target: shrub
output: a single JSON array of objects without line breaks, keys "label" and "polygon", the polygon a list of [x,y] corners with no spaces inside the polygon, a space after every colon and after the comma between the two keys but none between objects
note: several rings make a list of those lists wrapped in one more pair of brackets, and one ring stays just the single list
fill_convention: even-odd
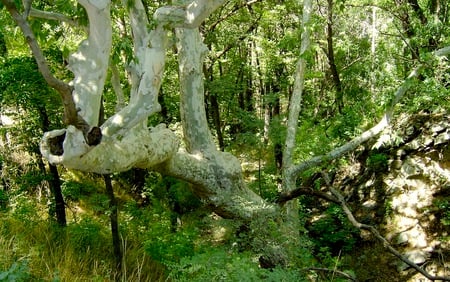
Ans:
[{"label": "shrub", "polygon": [[9,281],[13,282],[30,281],[31,277],[28,265],[28,261],[26,260],[20,260],[22,261],[14,262],[9,269],[3,272],[0,272],[0,281]]},{"label": "shrub", "polygon": [[194,256],[182,258],[179,263],[175,263],[169,266],[170,270],[169,279],[176,281],[263,281],[308,281],[305,274],[296,269],[285,269],[277,268],[270,270],[259,268],[256,257],[253,257],[252,254],[247,252],[239,253],[219,248],[220,249],[210,249],[204,252],[195,254]]}]

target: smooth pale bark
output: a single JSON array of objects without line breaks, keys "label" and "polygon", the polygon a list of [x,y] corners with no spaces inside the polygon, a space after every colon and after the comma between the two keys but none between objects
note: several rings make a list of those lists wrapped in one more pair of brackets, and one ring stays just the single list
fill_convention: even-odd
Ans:
[{"label": "smooth pale bark", "polygon": [[[193,190],[198,195],[217,212],[223,216],[250,220],[256,215],[273,214],[276,209],[275,205],[266,203],[263,199],[247,188],[243,179],[240,163],[233,155],[217,150],[207,123],[204,104],[203,59],[207,51],[197,27],[222,1],[195,1],[182,7],[185,20],[180,21],[181,13],[175,13],[180,7],[158,9],[155,15],[158,24],[152,31],[147,30],[148,21],[141,1],[137,0],[129,10],[131,27],[133,31],[134,53],[136,60],[129,67],[132,84],[129,103],[101,125],[103,136],[102,142],[96,146],[87,146],[82,133],[74,127],[45,133],[41,146],[42,153],[51,163],[63,165],[68,168],[103,174],[124,171],[133,167],[154,169],[193,183]],[[162,125],[150,130],[144,126],[148,117],[160,109],[157,99],[164,70],[166,46],[166,32],[164,28],[171,25],[177,27],[176,34],[178,40],[181,95],[180,108],[182,119],[185,149],[181,148],[177,136]],[[65,133],[63,145],[64,153],[60,156],[50,154],[49,140]],[[109,18],[99,17],[95,23],[101,26],[109,23]],[[90,86],[90,77],[80,77],[80,81]],[[94,97],[85,95],[83,99],[86,104]],[[94,87],[89,90],[94,92],[98,89]],[[91,32],[90,36],[99,35]]]},{"label": "smooth pale bark", "polygon": [[160,8],[155,12],[154,18],[162,24],[168,24],[172,27],[185,28],[195,28],[199,27],[202,22],[213,12],[220,6],[225,3],[225,0],[197,0],[195,1],[186,1],[185,5],[175,6],[168,6]]},{"label": "smooth pale bark", "polygon": [[[304,0],[303,3],[302,31],[300,53],[300,57],[297,63],[293,92],[289,104],[289,114],[287,124],[287,132],[285,144],[283,152],[282,168],[283,188],[283,193],[288,193],[296,188],[296,176],[290,169],[293,165],[293,156],[296,143],[295,143],[298,125],[298,119],[300,111],[303,92],[306,68],[306,60],[304,57],[306,52],[309,48],[310,42],[308,26],[312,8],[311,0]],[[295,222],[298,222],[298,213],[297,200],[287,203],[286,207],[288,220],[294,226],[296,226]]]},{"label": "smooth pale bark", "polygon": [[[387,108],[386,111],[380,121],[374,126],[348,142],[324,155],[314,157],[299,164],[293,166],[288,169],[290,174],[297,176],[301,173],[313,167],[321,165],[325,163],[343,156],[348,153],[356,149],[360,145],[377,135],[389,125],[393,115],[396,105],[413,85],[413,80],[418,77],[423,66],[421,65],[410,72],[408,76],[402,84],[397,90],[391,102]],[[450,46],[433,51],[433,55],[437,57],[443,57],[450,54]]]},{"label": "smooth pale bark", "polygon": [[99,118],[100,104],[109,63],[109,58],[112,42],[112,31],[110,17],[110,1],[102,0],[93,1],[85,0],[78,1],[85,9],[88,15],[89,23],[89,37],[81,43],[76,53],[72,54],[69,58],[69,69],[73,72],[75,76],[72,82],[74,90],[72,94],[79,115],[91,126],[97,126]]},{"label": "smooth pale bark", "polygon": [[[175,134],[163,126],[156,127],[152,130],[137,128],[132,129],[120,139],[111,139],[102,141],[98,146],[88,146],[84,140],[83,134],[72,126],[70,126],[66,129],[56,130],[45,133],[40,148],[43,155],[51,164],[61,164],[68,168],[89,172],[93,172],[101,174],[126,171],[134,167],[147,168],[165,161],[173,155],[177,150],[179,141]],[[49,141],[47,140],[65,133],[66,137],[63,144],[64,150],[64,154],[60,156],[50,154]]]},{"label": "smooth pale bark", "polygon": [[214,143],[207,122],[204,101],[203,60],[207,50],[197,28],[193,29],[187,28],[180,28],[176,30],[179,63],[180,93],[180,108],[183,128],[184,140],[187,152],[177,154],[159,168],[166,173],[184,179],[189,175],[188,181],[195,184],[192,191],[214,208],[216,212],[225,217],[231,217],[249,220],[256,215],[260,216],[275,211],[275,207],[267,203],[259,196],[246,187],[238,158],[228,153],[219,151]]}]

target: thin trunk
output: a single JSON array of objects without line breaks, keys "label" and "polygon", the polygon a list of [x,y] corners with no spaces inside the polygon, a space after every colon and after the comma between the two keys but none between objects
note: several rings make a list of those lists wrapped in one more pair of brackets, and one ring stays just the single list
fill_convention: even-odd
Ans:
[{"label": "thin trunk", "polygon": [[224,152],[225,148],[223,136],[221,128],[221,124],[220,113],[219,104],[217,100],[217,95],[215,94],[210,94],[209,97],[211,105],[212,115],[214,126],[215,127],[218,141],[220,150]]},{"label": "thin trunk", "polygon": [[[64,198],[62,193],[61,184],[59,173],[56,165],[49,163],[49,167],[50,171],[51,179],[49,182],[50,190],[53,195],[55,204],[55,211],[57,223],[61,226],[65,227],[67,223],[65,209],[65,203]],[[46,109],[44,105],[38,106],[38,110],[41,122],[41,127],[44,132],[48,131],[50,128],[50,121]]]},{"label": "thin trunk", "polygon": [[377,26],[376,7],[372,7],[372,18],[371,39],[371,71],[370,83],[371,91],[372,95],[371,96],[372,102],[374,102],[375,93],[376,75],[375,69],[376,49],[376,43],[378,30],[377,32]]},{"label": "thin trunk", "polygon": [[[253,73],[252,71],[248,71],[247,73],[248,77],[247,82],[245,89],[244,96],[245,109],[250,113],[254,111],[255,109],[253,105]],[[247,57],[252,55],[248,53],[252,51],[247,51]]]},{"label": "thin trunk", "polygon": [[[295,148],[299,114],[300,110],[304,86],[306,66],[306,61],[303,55],[309,48],[310,42],[308,26],[312,8],[312,4],[311,0],[304,0],[303,3],[302,29],[300,53],[296,68],[294,82],[294,86],[291,98],[289,102],[289,114],[287,124],[287,128],[286,139],[283,152],[283,164],[282,168],[283,190],[285,192],[293,191],[296,187],[296,175],[292,172],[294,148]],[[298,202],[294,200],[286,204],[286,208],[287,222],[293,233],[298,232]]]},{"label": "thin trunk", "polygon": [[106,191],[109,198],[110,219],[112,239],[113,246],[113,250],[115,262],[116,280],[120,280],[122,269],[122,258],[123,256],[120,239],[118,219],[118,210],[117,201],[115,197],[111,181],[111,178],[109,174],[103,175]]},{"label": "thin trunk", "polygon": [[[205,103],[205,110],[207,116],[211,116],[215,130],[216,130],[216,134],[218,141],[220,150],[223,151],[225,150],[225,146],[224,141],[222,130],[222,124],[220,114],[220,110],[218,101],[217,97],[217,93],[212,93],[208,87],[205,91],[205,100],[208,100],[210,108],[208,107],[208,103]],[[213,70],[213,66],[206,68],[204,64],[203,68],[204,76],[212,83],[214,79]],[[219,61],[219,67],[220,77],[222,74],[222,69]]]},{"label": "thin trunk", "polygon": [[65,227],[67,224],[65,208],[65,204],[63,196],[61,187],[61,183],[58,170],[56,165],[50,164],[49,164],[51,179],[50,183],[51,185],[51,190],[54,196],[55,202],[55,210],[57,222],[59,226]]},{"label": "thin trunk", "polygon": [[169,110],[167,106],[162,88],[161,87],[158,97],[158,102],[161,106],[161,110],[160,112],[162,119],[163,122],[169,124],[172,120],[172,118],[170,114],[169,115]]},{"label": "thin trunk", "polygon": [[[283,157],[282,152],[282,145],[281,140],[280,138],[276,138],[274,142],[274,156],[276,167],[278,171],[281,171],[282,165],[282,161]],[[273,121],[274,119],[278,124],[280,115],[281,110],[280,101],[279,95],[277,95],[273,104],[272,117]]]},{"label": "thin trunk", "polygon": [[333,42],[333,0],[328,0],[328,7],[327,30],[327,54],[331,75],[332,73],[333,83],[336,90],[336,97],[335,101],[339,113],[342,113],[343,105],[344,107],[342,85],[336,65],[335,60]]}]

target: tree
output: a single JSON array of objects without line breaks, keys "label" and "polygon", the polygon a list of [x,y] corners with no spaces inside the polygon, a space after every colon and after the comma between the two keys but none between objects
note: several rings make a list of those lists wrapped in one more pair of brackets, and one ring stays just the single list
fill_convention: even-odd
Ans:
[{"label": "tree", "polygon": [[38,74],[36,64],[32,58],[28,57],[19,57],[5,60],[0,73],[0,77],[1,81],[0,86],[1,95],[0,100],[2,110],[10,108],[15,109],[18,113],[23,112],[23,116],[19,120],[27,120],[17,127],[18,134],[17,139],[24,139],[25,148],[27,152],[35,156],[40,173],[48,181],[50,190],[54,197],[54,201],[50,210],[51,217],[56,214],[56,220],[60,226],[65,226],[66,222],[65,205],[61,189],[61,183],[58,170],[56,166],[52,164],[49,165],[49,172],[47,172],[39,147],[39,139],[35,135],[40,134],[61,125],[59,124],[53,124],[58,117],[56,106],[59,104],[54,92],[48,87],[40,74]]},{"label": "tree", "polygon": [[[88,37],[78,45],[78,50],[69,57],[69,66],[75,78],[69,83],[56,79],[49,70],[27,18],[27,13],[19,13],[19,8],[11,0],[1,0],[22,30],[42,73],[48,84],[60,92],[63,102],[67,128],[46,132],[41,143],[41,153],[52,163],[79,170],[104,174],[125,171],[134,167],[154,170],[192,183],[193,192],[222,217],[241,219],[245,222],[273,220],[280,218],[280,206],[265,200],[246,186],[238,159],[229,153],[218,150],[209,129],[204,102],[203,62],[208,50],[203,42],[200,27],[207,17],[224,4],[224,0],[210,0],[186,1],[178,5],[158,7],[153,15],[153,20],[149,20],[146,9],[140,0],[121,2],[128,12],[133,44],[133,58],[126,67],[131,82],[130,99],[128,104],[99,124],[102,95],[109,68],[115,69],[114,61],[110,59],[112,44],[112,24],[110,12],[111,2],[104,0],[78,0],[86,11],[89,24]],[[289,114],[282,158],[283,191],[281,195],[287,210],[286,229],[292,231],[292,238],[298,237],[298,211],[295,201],[286,202],[295,198],[296,181],[300,174],[311,167],[322,165],[353,150],[359,145],[373,137],[388,125],[395,105],[410,87],[419,70],[414,70],[398,91],[380,123],[349,142],[322,156],[317,156],[298,164],[293,156],[296,143],[299,115],[304,85],[309,47],[309,31],[308,24],[312,11],[312,1],[304,0],[303,5],[302,33],[300,51],[292,94],[289,100]],[[169,47],[169,33],[176,37],[180,91],[180,113],[183,132],[183,141],[162,124],[148,130],[147,121],[150,116],[161,110],[158,100],[166,62],[166,52]],[[266,244],[269,264],[284,264],[286,258],[271,244]],[[31,7],[30,16],[36,18],[49,16]],[[449,54],[449,48],[443,48],[434,54],[440,56]],[[72,23],[71,19],[52,13],[53,17]],[[117,95],[124,91],[116,88]]]}]

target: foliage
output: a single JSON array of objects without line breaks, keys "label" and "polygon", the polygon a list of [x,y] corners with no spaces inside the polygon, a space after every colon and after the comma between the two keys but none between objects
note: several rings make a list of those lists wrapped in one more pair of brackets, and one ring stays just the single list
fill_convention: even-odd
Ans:
[{"label": "foliage", "polygon": [[381,172],[382,171],[386,171],[388,167],[388,157],[386,154],[382,153],[375,153],[375,152],[370,154],[366,161],[366,166],[373,171]]},{"label": "foliage", "polygon": [[3,272],[0,272],[0,281],[23,282],[28,281],[32,278],[29,272],[29,269],[27,260],[23,260],[19,262],[14,262],[8,270]]},{"label": "foliage", "polygon": [[440,223],[444,225],[445,226],[450,226],[450,200],[447,196],[447,198],[438,199],[434,201],[434,205],[438,210],[439,208],[440,219]]},{"label": "foliage", "polygon": [[255,258],[252,254],[247,252],[241,253],[237,253],[234,251],[221,248],[214,248],[201,253],[197,253],[191,257],[185,257],[179,262],[170,266],[170,271],[169,278],[179,281],[270,281],[309,281],[305,276],[305,274],[295,269],[286,269],[276,268],[271,270],[259,268]]},{"label": "foliage", "polygon": [[152,225],[152,230],[148,234],[147,241],[144,242],[146,252],[155,260],[169,265],[172,262],[176,262],[185,257],[189,257],[195,254],[195,246],[194,242],[199,233],[194,230],[180,230],[175,233],[170,233],[170,221],[166,220]]},{"label": "foliage", "polygon": [[[0,4],[0,114],[8,115],[16,121],[13,125],[0,127],[0,169],[2,180],[0,187],[0,263],[0,279],[74,280],[73,268],[77,270],[76,279],[105,281],[112,278],[107,199],[97,176],[76,174],[60,168],[63,180],[62,187],[70,217],[68,227],[61,230],[48,220],[47,194],[49,177],[45,174],[46,164],[40,159],[38,145],[43,132],[61,126],[60,98],[44,81],[21,35],[4,9]],[[216,229],[227,231],[220,239],[212,237],[216,228],[203,204],[191,191],[192,184],[151,172],[142,186],[128,173],[113,175],[119,206],[120,229],[129,272],[123,271],[130,281],[158,280],[164,278],[166,269],[171,279],[183,281],[209,281],[214,280],[247,281],[304,281],[306,276],[300,269],[317,264],[313,255],[326,267],[334,267],[339,261],[338,254],[351,251],[356,244],[357,233],[336,205],[331,205],[305,230],[307,214],[300,214],[300,234],[292,238],[287,231],[279,228],[281,219],[268,218],[263,215],[250,224],[230,221]],[[406,99],[396,110],[412,114],[422,110],[436,112],[450,109],[450,79],[448,58],[435,61],[428,53],[449,43],[449,4],[441,1],[443,13],[434,14],[429,1],[419,1],[427,20],[425,24],[412,9],[393,5],[392,1],[377,1],[370,7],[358,0],[334,1],[333,33],[335,62],[341,79],[344,107],[338,112],[336,105],[337,90],[330,71],[326,31],[328,20],[325,0],[316,3],[311,27],[312,47],[305,57],[308,67],[296,141],[294,161],[306,160],[312,156],[320,155],[346,142],[377,122],[409,69],[420,62],[428,64]],[[244,5],[239,1],[229,1],[200,27],[209,51],[204,65],[206,111],[216,139],[221,131],[225,150],[230,151],[251,166],[245,177],[251,189],[269,201],[274,201],[279,193],[281,177],[275,158],[276,146],[282,146],[286,135],[286,121],[300,43],[300,22],[301,8],[297,1],[251,1]],[[69,55],[84,38],[87,18],[84,8],[73,1],[35,1],[32,7],[48,12],[58,11],[77,22],[80,26],[34,18],[29,20],[53,72],[59,78],[66,80],[72,79],[66,64]],[[126,6],[122,7],[119,1],[112,1],[111,13],[114,33],[111,63],[120,68],[119,81],[125,96],[129,95],[131,84],[128,65],[135,62]],[[161,113],[149,119],[149,125],[166,122],[179,133],[180,114],[177,52],[175,48],[167,52],[166,68],[160,95]],[[299,245],[285,247],[294,259],[289,268],[266,270],[258,268],[258,255],[277,243],[292,241],[299,240]],[[375,171],[387,170],[388,158],[386,153],[375,151],[368,156],[366,166]],[[106,118],[113,114],[117,102],[111,80],[107,80],[104,93]],[[450,226],[449,201],[445,199],[434,204],[440,211],[440,224]],[[163,2],[143,1],[149,16]],[[174,43],[173,32],[169,31],[169,45]],[[309,203],[317,204],[317,198],[308,198]],[[313,187],[319,189],[322,184],[316,181]],[[40,193],[41,201],[36,200],[35,195]],[[376,10],[376,20],[370,15]]]},{"label": "foliage", "polygon": [[316,251],[319,256],[326,258],[330,255],[337,256],[341,251],[346,252],[351,251],[357,242],[357,236],[360,232],[349,223],[345,215],[338,205],[332,204],[319,219],[311,223],[311,227],[308,227],[309,233],[312,237],[311,240],[314,242]]}]

